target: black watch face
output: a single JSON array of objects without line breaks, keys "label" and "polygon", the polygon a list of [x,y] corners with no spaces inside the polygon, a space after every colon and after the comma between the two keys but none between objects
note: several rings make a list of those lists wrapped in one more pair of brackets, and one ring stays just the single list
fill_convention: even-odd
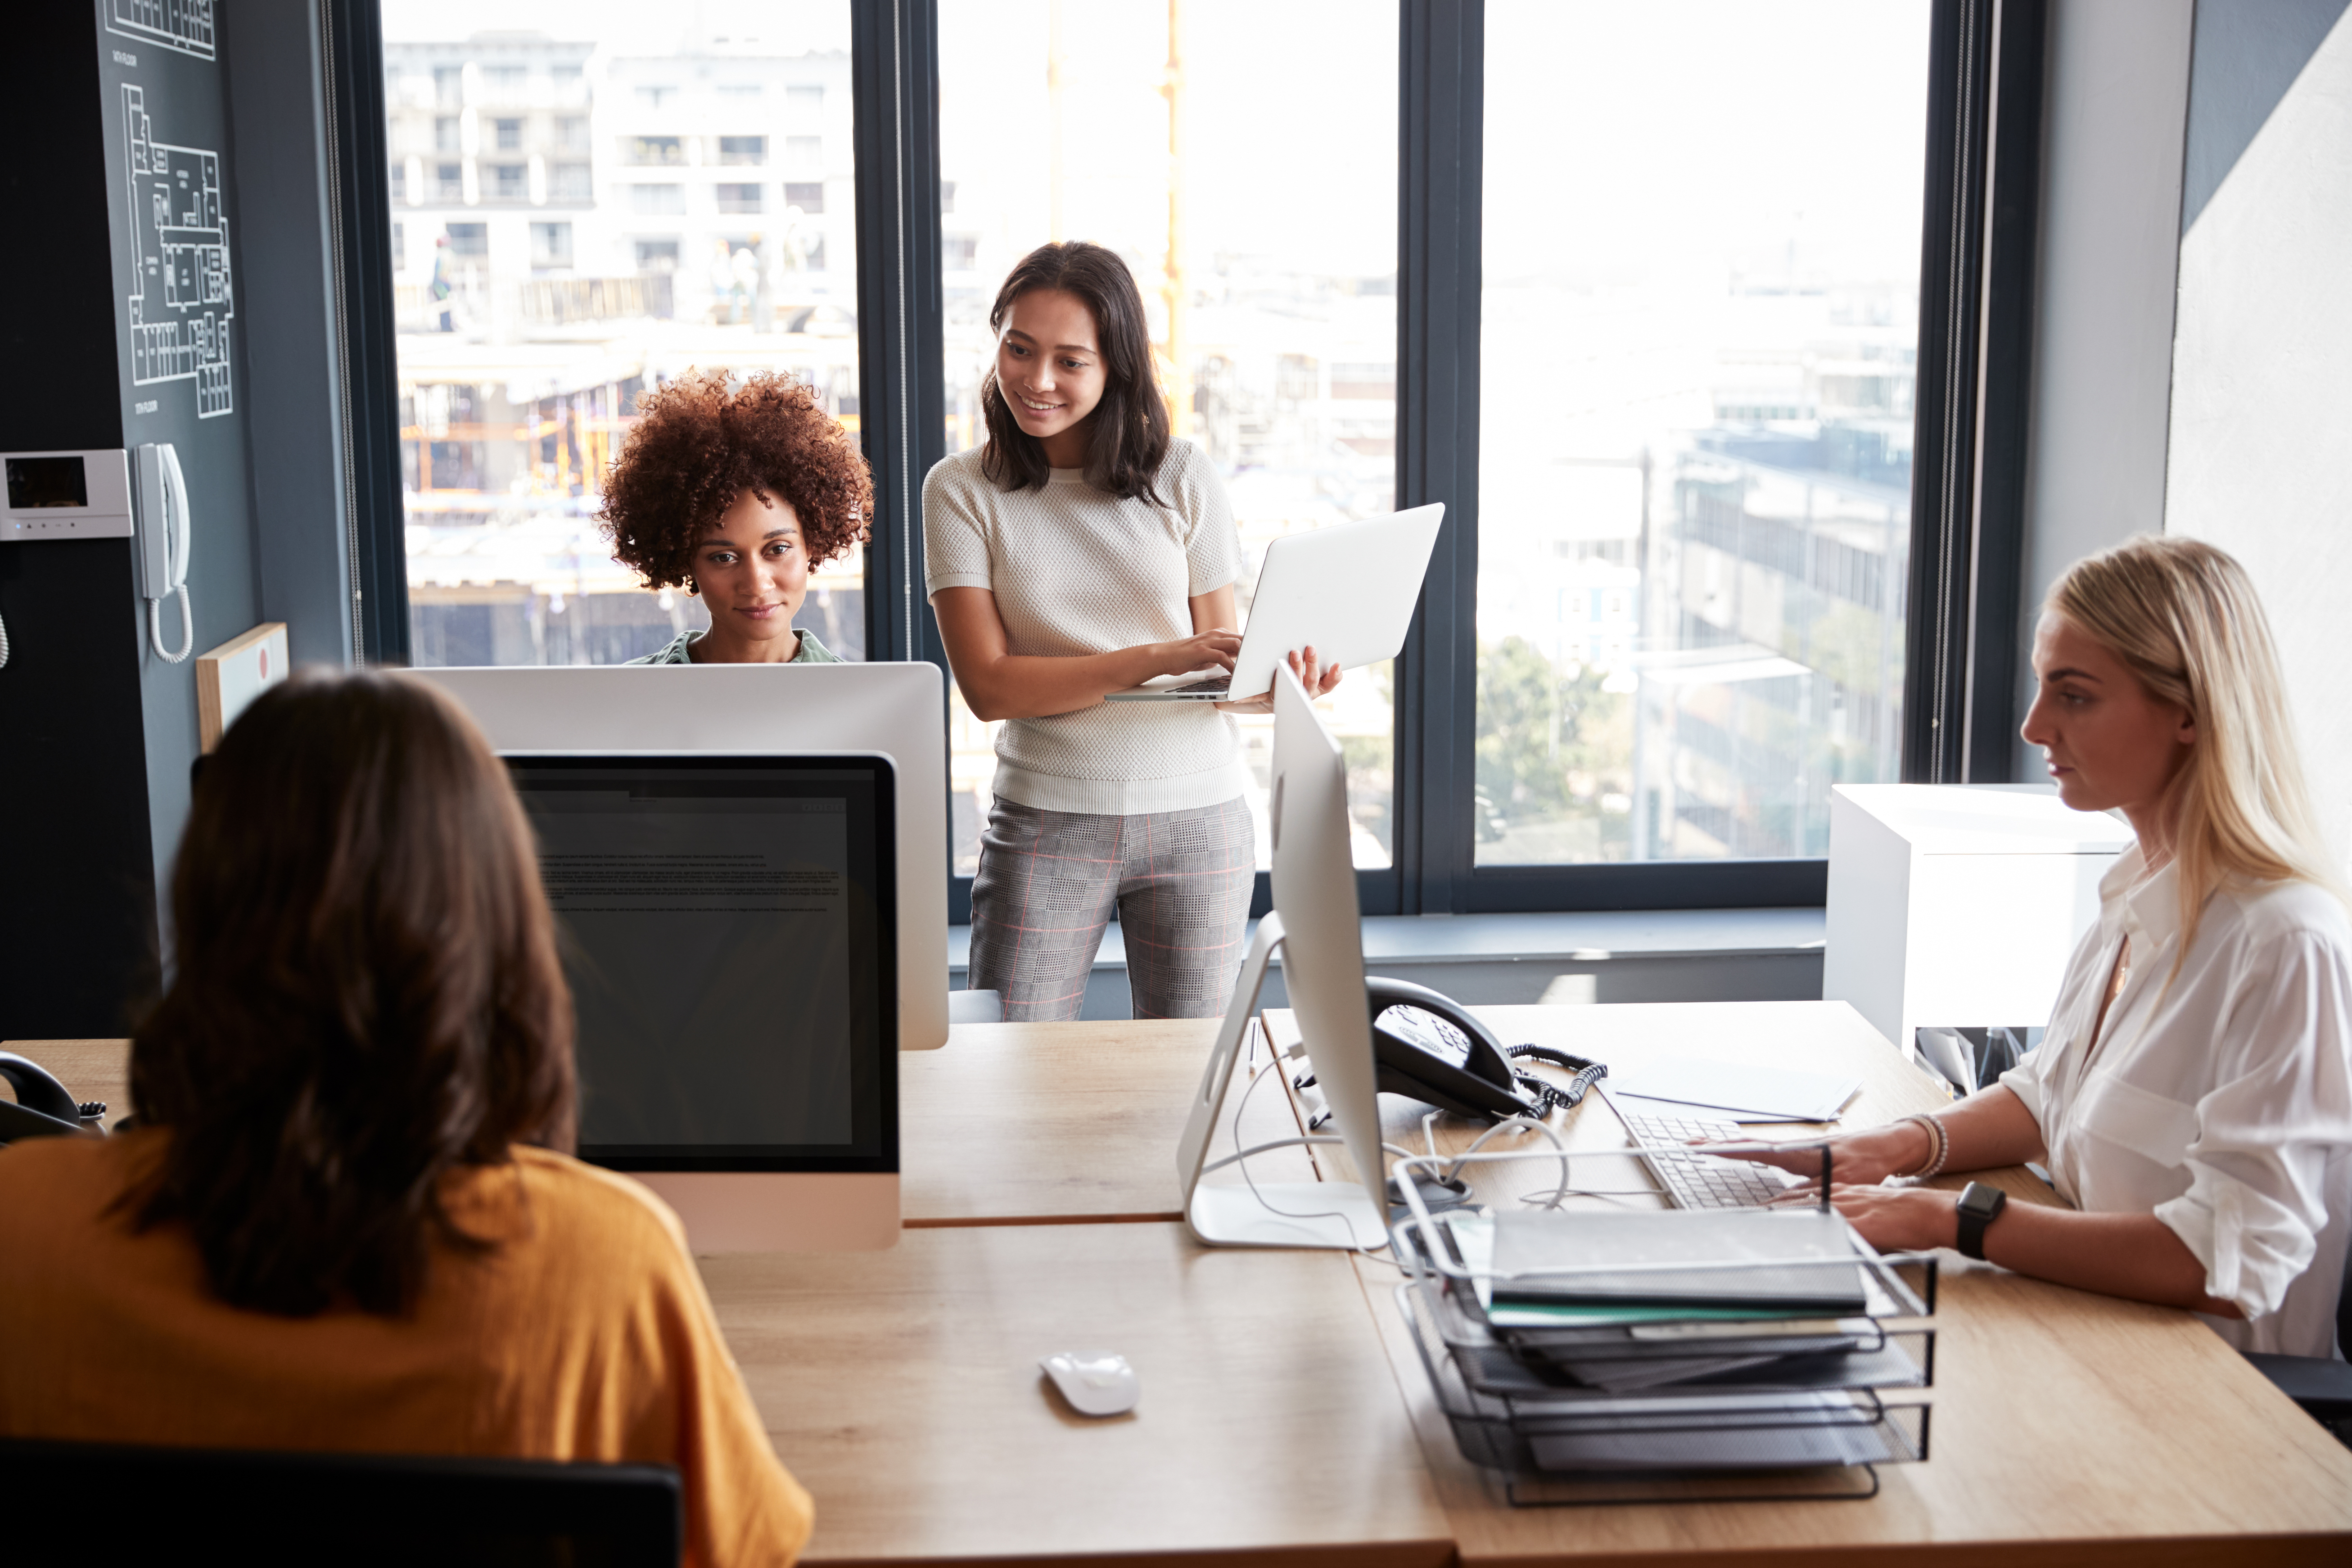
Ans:
[{"label": "black watch face", "polygon": [[1958,1205],[1963,1213],[1989,1218],[1998,1211],[2005,1195],[2000,1189],[1972,1184],[1963,1194]]}]

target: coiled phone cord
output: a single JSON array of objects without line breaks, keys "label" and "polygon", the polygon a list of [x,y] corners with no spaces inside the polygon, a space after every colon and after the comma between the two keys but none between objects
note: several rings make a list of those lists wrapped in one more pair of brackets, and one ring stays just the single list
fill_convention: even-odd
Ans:
[{"label": "coiled phone cord", "polygon": [[1533,1099],[1537,1114],[1542,1116],[1578,1105],[1591,1084],[1607,1076],[1606,1065],[1549,1047],[1523,1043],[1505,1048],[1507,1058],[1534,1060],[1562,1068],[1574,1075],[1566,1086],[1556,1085],[1532,1074],[1513,1070],[1513,1077],[1517,1085]]},{"label": "coiled phone cord", "polygon": [[149,630],[154,652],[167,663],[175,664],[185,661],[192,652],[194,637],[193,616],[186,587],[182,584],[173,590],[177,597],[183,620],[183,637],[179,650],[175,653],[167,650],[163,644],[161,624],[162,598],[148,600]]}]

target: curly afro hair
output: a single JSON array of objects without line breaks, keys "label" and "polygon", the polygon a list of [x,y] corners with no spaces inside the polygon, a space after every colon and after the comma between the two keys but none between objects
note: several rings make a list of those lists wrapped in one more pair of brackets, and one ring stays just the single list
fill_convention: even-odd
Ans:
[{"label": "curly afro hair", "polygon": [[729,507],[748,489],[780,497],[794,509],[811,563],[835,559],[866,538],[872,502],[872,477],[856,442],[803,383],[777,372],[754,375],[730,394],[725,372],[694,372],[638,399],[638,417],[606,478],[598,521],[616,560],[639,571],[648,588],[689,585],[695,545]]}]

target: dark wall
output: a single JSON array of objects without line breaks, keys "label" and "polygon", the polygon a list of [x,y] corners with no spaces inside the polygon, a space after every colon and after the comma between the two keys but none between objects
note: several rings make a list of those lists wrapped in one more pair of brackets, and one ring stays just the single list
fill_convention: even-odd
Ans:
[{"label": "dark wall", "polygon": [[[189,659],[173,664],[152,651],[128,541],[16,543],[0,550],[0,600],[16,653],[0,675],[0,818],[5,822],[5,895],[0,910],[0,1038],[119,1034],[169,947],[156,910],[188,805],[189,767],[198,749],[195,658],[255,624],[257,595],[245,408],[251,370],[244,356],[236,192],[223,68],[209,40],[146,37],[108,26],[109,6],[36,6],[14,24],[0,116],[20,154],[0,174],[13,216],[9,245],[0,248],[0,450],[173,444],[186,477],[193,523],[187,584],[194,620]],[[164,645],[176,648],[186,636],[176,600],[162,612]]]},{"label": "dark wall", "polygon": [[351,654],[351,574],[345,535],[338,338],[333,313],[318,7],[278,5],[252,11],[226,2],[216,6],[228,92],[236,195],[243,384],[238,405],[250,454],[260,619],[284,622],[294,663],[343,665]]},{"label": "dark wall", "polygon": [[[128,540],[85,540],[0,545],[0,606],[14,651],[0,673],[0,1038],[117,1034],[123,1026],[125,1000],[152,949],[153,867],[142,700],[139,612]],[[100,73],[89,7],[37,5],[11,18],[7,89],[0,96],[0,142],[19,151],[0,166],[11,237],[0,253],[0,449],[112,447],[124,446]]]},{"label": "dark wall", "polygon": [[[247,433],[251,370],[243,351],[249,314],[224,68],[218,59],[100,26],[95,32],[110,209],[120,403],[127,444],[171,442],[185,472],[193,526],[187,585],[194,631],[190,659],[174,665],[157,654],[142,633],[141,681],[155,883],[164,888],[189,804],[190,767],[200,748],[194,657],[244,632],[257,621]],[[177,362],[134,354],[134,333],[161,331],[189,346]],[[199,283],[209,266],[207,236],[226,246],[225,289]],[[174,601],[161,612],[163,646],[182,647],[181,609]],[[144,131],[143,168],[133,168],[133,138]],[[209,199],[195,187],[207,180],[219,193]]]}]

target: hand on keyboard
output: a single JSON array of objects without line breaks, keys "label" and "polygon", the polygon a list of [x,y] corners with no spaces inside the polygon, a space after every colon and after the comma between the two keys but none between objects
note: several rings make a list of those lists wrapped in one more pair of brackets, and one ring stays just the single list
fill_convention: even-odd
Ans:
[{"label": "hand on keyboard", "polygon": [[[1907,1174],[1926,1165],[1932,1152],[1932,1135],[1915,1121],[1906,1121],[1862,1131],[1841,1133],[1826,1140],[1832,1158],[1834,1182],[1874,1184],[1888,1176]],[[1717,1156],[1776,1167],[1798,1177],[1819,1181],[1822,1141],[1815,1139],[1762,1142],[1748,1139],[1738,1127],[1727,1126],[1704,1135],[1708,1142],[1736,1145],[1717,1151]]]},{"label": "hand on keyboard", "polygon": [[1792,1188],[1791,1180],[1754,1164],[1706,1155],[1700,1141],[1741,1142],[1738,1124],[1678,1115],[1632,1111],[1620,1100],[1612,1102],[1651,1170],[1678,1208],[1751,1207],[1769,1203]]}]

